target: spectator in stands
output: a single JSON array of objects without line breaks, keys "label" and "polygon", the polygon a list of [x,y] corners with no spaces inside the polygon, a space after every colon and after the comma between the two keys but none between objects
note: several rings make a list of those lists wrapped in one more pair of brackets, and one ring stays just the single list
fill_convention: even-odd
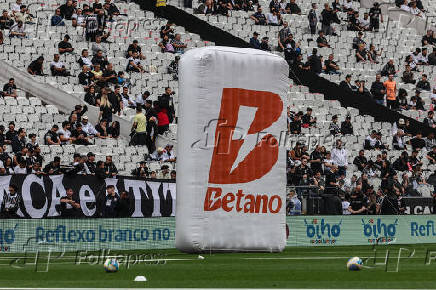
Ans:
[{"label": "spectator in stands", "polygon": [[393,149],[398,150],[406,150],[406,143],[404,140],[404,134],[403,130],[399,129],[398,129],[395,135],[394,135],[392,143]]},{"label": "spectator in stands", "polygon": [[367,158],[365,156],[365,152],[364,150],[360,150],[359,153],[359,155],[354,158],[353,163],[355,165],[356,165],[359,171],[363,171],[366,166],[368,162]]},{"label": "spectator in stands", "polygon": [[381,74],[378,73],[376,76],[376,81],[373,82],[371,86],[370,92],[372,95],[376,103],[383,105],[384,103],[384,97],[386,93],[386,90],[383,83],[379,80],[381,80]]},{"label": "spectator in stands", "polygon": [[13,14],[16,22],[20,22],[28,24],[34,24],[32,15],[31,15],[29,10],[26,5],[21,5],[20,7],[20,11]]},{"label": "spectator in stands", "polygon": [[117,175],[118,173],[118,171],[116,167],[112,161],[112,156],[108,155],[107,157],[106,155],[106,160],[104,164],[104,169],[107,175],[108,176],[113,177]]},{"label": "spectator in stands", "polygon": [[181,41],[181,35],[177,33],[174,38],[171,42],[171,43],[174,48],[174,52],[176,53],[183,54],[185,49],[186,47],[187,49],[187,45]]},{"label": "spectator in stands", "polygon": [[363,193],[361,189],[362,189],[360,185],[357,185],[353,191],[351,192],[350,201],[350,205],[348,209],[349,212],[353,215],[365,214],[367,210],[368,202],[367,198]]},{"label": "spectator in stands", "polygon": [[168,36],[169,39],[173,39],[175,33],[174,28],[171,27],[175,24],[170,21],[168,21],[165,25],[160,28],[160,36],[163,40],[164,36]]},{"label": "spectator in stands", "polygon": [[14,138],[18,133],[15,129],[15,123],[12,121],[11,121],[8,126],[8,130],[5,135],[5,138],[4,143],[7,144],[11,144],[11,143]]},{"label": "spectator in stands", "polygon": [[425,125],[431,128],[436,128],[436,123],[434,119],[434,111],[428,111],[427,116],[424,120],[423,122],[424,124]]},{"label": "spectator in stands", "polygon": [[113,121],[110,125],[108,129],[108,133],[110,138],[116,139],[119,138],[120,134],[121,134],[120,130],[120,123],[117,121]]},{"label": "spectator in stands", "polygon": [[394,76],[393,74],[389,74],[388,80],[383,83],[385,84],[383,84],[386,90],[386,94],[387,106],[389,109],[397,109],[397,102],[396,98],[397,88],[396,82],[394,80]]},{"label": "spectator in stands", "polygon": [[80,119],[82,119],[82,123],[81,121],[82,126],[82,130],[91,138],[92,138],[95,136],[99,137],[99,133],[96,129],[89,121],[88,116],[84,116]]},{"label": "spectator in stands", "polygon": [[70,144],[71,144],[72,139],[71,138],[71,133],[70,128],[71,130],[71,125],[68,121],[64,121],[63,123],[62,121],[62,128],[60,129],[56,132],[59,138],[60,142],[61,145]]},{"label": "spectator in stands", "polygon": [[142,107],[141,106],[137,106],[136,110],[136,114],[133,120],[132,128],[131,130],[132,132],[130,144],[135,145],[146,145],[146,136],[147,120],[145,116],[142,111]]},{"label": "spectator in stands", "polygon": [[344,120],[341,124],[341,128],[340,128],[342,135],[353,135],[353,126],[351,122],[351,116],[347,115],[349,116],[346,116],[345,121]]},{"label": "spectator in stands", "polygon": [[404,83],[409,84],[415,84],[416,82],[415,78],[414,80],[414,75],[409,64],[406,64],[405,68],[406,68],[404,72],[403,71],[403,75],[402,79]]},{"label": "spectator in stands", "polygon": [[411,102],[409,105],[410,109],[417,110],[424,110],[424,102],[421,97],[421,95],[420,97],[421,91],[417,89],[415,92],[415,96],[411,96],[413,97],[410,99],[414,99],[414,103],[412,104]]},{"label": "spectator in stands", "polygon": [[431,132],[431,133],[428,134],[426,140],[425,139],[426,143],[426,149],[427,151],[431,151],[434,145],[435,147],[436,145],[436,139],[435,134]]},{"label": "spectator in stands", "polygon": [[406,90],[402,88],[398,90],[398,96],[397,100],[399,109],[402,110],[408,110],[409,108],[409,104],[407,99],[407,95],[408,95]]},{"label": "spectator in stands", "polygon": [[157,118],[154,116],[147,117],[147,119],[148,120],[147,125],[146,132],[146,147],[147,145],[148,152],[155,152],[156,148],[155,144],[157,132],[158,132],[157,122]]},{"label": "spectator in stands", "polygon": [[348,155],[348,151],[344,148],[342,146],[342,141],[340,140],[336,140],[336,144],[335,148],[332,149],[331,153],[331,157],[333,161],[338,167],[338,175],[346,175],[347,165],[348,167],[348,161],[347,157]]},{"label": "spectator in stands", "polygon": [[380,19],[383,24],[383,15],[378,2],[375,2],[369,11],[370,21],[370,28],[371,32],[373,30],[377,32],[379,31],[380,21]]},{"label": "spectator in stands", "polygon": [[[93,66],[94,65],[99,65],[101,70],[105,69],[106,65],[108,64],[108,60],[107,59],[103,54],[104,51],[100,49],[98,49],[95,53],[94,47],[93,48],[94,55],[91,61]],[[99,39],[99,37],[96,38]]]},{"label": "spectator in stands", "polygon": [[339,134],[340,132],[340,128],[338,122],[338,117],[337,115],[333,115],[332,118],[332,120],[329,126],[329,130],[331,135],[335,136]]},{"label": "spectator in stands", "polygon": [[60,57],[59,54],[54,54],[53,60],[50,64],[50,68],[52,76],[58,76],[65,77],[70,76],[70,72],[66,70],[65,65],[64,63],[60,61]]},{"label": "spectator in stands", "polygon": [[165,162],[176,162],[176,157],[175,153],[173,149],[173,145],[169,144],[167,144],[164,149],[163,155],[162,157],[162,161]]},{"label": "spectator in stands", "polygon": [[353,43],[352,48],[354,49],[358,49],[359,45],[362,44],[366,45],[366,43],[363,39],[363,32],[359,31],[357,36],[353,38]]},{"label": "spectator in stands", "polygon": [[409,141],[410,145],[411,145],[413,150],[420,150],[424,148],[425,148],[426,144],[425,140],[422,138],[422,134],[421,132],[417,132],[416,136]]},{"label": "spectator in stands", "polygon": [[318,75],[322,72],[322,67],[321,58],[322,57],[318,56],[318,50],[315,48],[313,48],[312,53],[312,55],[308,57],[308,59],[307,63],[310,67],[310,70],[314,73]]},{"label": "spectator in stands", "polygon": [[118,79],[117,74],[113,67],[112,63],[108,63],[105,68],[102,75],[103,79],[102,79],[106,84],[107,85],[111,84],[116,86],[113,88],[120,87],[117,85]]},{"label": "spectator in stands", "polygon": [[83,49],[81,53],[81,57],[76,61],[81,65],[79,66],[87,66],[91,68],[93,64],[91,60],[89,58],[89,53],[87,49]]},{"label": "spectator in stands", "polygon": [[372,94],[371,96],[370,92],[365,86],[366,83],[365,80],[361,80],[357,82],[356,83],[358,87],[356,93],[360,95],[368,98],[372,98]]},{"label": "spectator in stands", "polygon": [[158,45],[161,49],[161,52],[164,53],[166,52],[173,53],[175,52],[174,48],[171,43],[169,39],[168,35],[165,35],[162,40]]},{"label": "spectator in stands", "polygon": [[46,133],[44,137],[44,141],[45,145],[61,145],[61,142],[57,133],[59,129],[58,125],[54,124],[51,129]]},{"label": "spectator in stands", "polygon": [[431,89],[430,83],[429,83],[427,79],[427,75],[426,74],[422,74],[421,80],[416,84],[416,88],[421,90],[430,91]]},{"label": "spectator in stands", "polygon": [[428,52],[427,48],[422,48],[422,50],[420,54],[418,55],[417,60],[418,64],[421,65],[428,65]]},{"label": "spectator in stands", "polygon": [[424,17],[423,13],[422,12],[417,6],[417,5],[416,1],[412,1],[410,4],[410,8],[409,6],[410,11],[409,12],[414,15],[420,17]]},{"label": "spectator in stands", "polygon": [[50,175],[56,175],[61,173],[61,168],[60,166],[61,160],[59,156],[55,156],[53,161],[48,163],[45,167],[44,166],[43,172]]},{"label": "spectator in stands", "polygon": [[18,21],[17,23],[13,25],[10,29],[9,36],[11,38],[15,37],[20,38],[22,39],[26,37],[27,34],[26,34],[24,25],[22,21]]},{"label": "spectator in stands", "polygon": [[342,73],[338,70],[340,70],[340,68],[334,60],[334,55],[330,53],[328,59],[324,61],[325,70],[324,68],[325,73],[330,74],[336,74],[340,75]]},{"label": "spectator in stands", "polygon": [[43,64],[44,60],[43,56],[39,56],[36,60],[32,61],[30,65],[28,66],[27,71],[32,75],[37,75],[41,76],[44,75],[43,68]]},{"label": "spectator in stands", "polygon": [[79,8],[75,10],[75,12],[72,16],[72,26],[75,27],[85,27],[86,25],[86,18],[84,14],[82,9]]},{"label": "spectator in stands", "polygon": [[148,169],[145,161],[141,161],[139,164],[139,167],[133,169],[131,173],[133,176],[146,178],[147,177],[149,173],[148,174]]},{"label": "spectator in stands", "polygon": [[257,32],[253,32],[253,36],[254,37],[250,38],[250,44],[251,48],[258,49],[260,49],[260,42],[258,38],[259,34]]},{"label": "spectator in stands", "polygon": [[316,41],[317,42],[317,46],[320,48],[324,47],[328,47],[329,49],[330,45],[328,43],[327,39],[325,38],[324,33],[321,29],[319,32],[319,36]]},{"label": "spectator in stands", "polygon": [[331,9],[328,3],[324,3],[324,9],[321,13],[322,21],[321,20],[322,26],[322,31],[324,31],[325,35],[336,35],[333,28],[331,24],[334,22],[339,24],[340,22],[336,14],[336,12]]},{"label": "spectator in stands", "polygon": [[11,144],[12,146],[12,151],[15,153],[21,152],[23,148],[26,148],[26,132],[24,128],[19,128],[18,133],[13,139]]},{"label": "spectator in stands", "polygon": [[4,30],[9,29],[13,26],[14,22],[13,18],[10,16],[7,10],[3,10],[2,12],[2,16],[0,16],[0,30]]},{"label": "spectator in stands", "polygon": [[173,80],[178,80],[178,72],[180,56],[178,55],[176,55],[175,58],[170,64],[167,69],[169,74],[172,74],[173,78]]},{"label": "spectator in stands", "polygon": [[84,132],[82,128],[82,125],[79,121],[76,125],[76,127],[71,133],[71,135],[72,143],[78,145],[90,145],[89,139],[88,135]]},{"label": "spectator in stands", "polygon": [[368,57],[368,53],[365,47],[365,44],[361,43],[360,43],[357,48],[355,53],[356,61],[357,62],[361,62],[365,63],[366,62]]},{"label": "spectator in stands", "polygon": [[108,123],[106,119],[101,119],[99,123],[95,127],[96,132],[97,130],[97,134],[98,138],[105,139],[109,137],[108,128]]},{"label": "spectator in stands", "polygon": [[79,82],[83,87],[83,88],[87,93],[85,96],[85,101],[90,104],[95,106],[96,104],[96,100],[94,99],[88,99],[93,95],[88,95],[89,91],[91,87],[94,89],[94,98],[95,96],[94,78],[94,74],[90,71],[90,67],[86,65],[85,64],[82,68],[82,72],[80,72],[78,76]]},{"label": "spectator in stands", "polygon": [[303,114],[302,121],[302,127],[307,128],[312,127],[316,127],[316,124],[317,118],[312,116],[312,108],[308,107],[304,116]]},{"label": "spectator in stands", "polygon": [[286,6],[285,10],[287,14],[296,14],[301,15],[301,10],[297,4],[295,2],[297,1],[293,0],[290,0],[290,1]]},{"label": "spectator in stands", "polygon": [[391,75],[395,76],[397,72],[395,68],[394,62],[393,59],[390,59],[386,65],[383,68],[381,72],[382,77],[383,76],[387,76]]},{"label": "spectator in stands", "polygon": [[346,74],[345,80],[341,81],[339,85],[339,87],[343,90],[348,91],[346,92],[351,92],[355,90],[356,89],[351,83],[351,77],[352,77],[349,73],[347,76]]},{"label": "spectator in stands", "polygon": [[262,9],[259,5],[257,9],[258,10],[254,14],[249,17],[253,20],[254,20],[256,26],[257,25],[267,25],[268,23],[267,19],[266,18],[265,14],[263,14]]},{"label": "spectator in stands", "polygon": [[383,50],[383,48],[381,48],[380,52],[376,50],[374,45],[372,44],[370,44],[370,48],[367,54],[370,61],[372,63],[379,64],[378,57],[380,57]]},{"label": "spectator in stands", "polygon": [[363,31],[370,31],[370,24],[369,13],[365,12],[364,15],[363,19],[359,19],[360,25]]},{"label": "spectator in stands", "polygon": [[308,15],[309,26],[311,34],[314,35],[316,32],[318,20],[317,12],[316,11],[317,7],[316,3],[312,3],[311,6],[312,7],[309,12]]},{"label": "spectator in stands", "polygon": [[16,87],[14,78],[10,78],[8,82],[3,87],[3,91],[1,95],[4,96],[12,97],[16,98],[17,96],[17,92],[16,94],[17,87]]},{"label": "spectator in stands", "polygon": [[140,62],[137,52],[134,52],[130,58],[129,56],[128,63],[126,70],[128,72],[138,72],[142,73],[145,71],[143,67]]},{"label": "spectator in stands", "polygon": [[66,3],[65,3],[59,7],[60,12],[60,16],[65,19],[67,20],[71,20],[74,13],[73,1],[71,0],[67,0]]},{"label": "spectator in stands", "polygon": [[105,13],[109,15],[109,21],[113,21],[114,16],[116,16],[120,15],[119,9],[118,9],[114,3],[111,3],[111,0],[105,0],[105,4],[103,6]]},{"label": "spectator in stands", "polygon": [[141,60],[145,59],[145,57],[142,53],[142,49],[141,48],[138,44],[138,40],[134,40],[129,46],[127,50],[127,52],[126,57],[129,58],[133,55],[134,52],[136,52],[138,56]]},{"label": "spectator in stands", "polygon": [[281,15],[277,10],[273,9],[272,12],[267,14],[267,19],[268,25],[273,26],[281,26],[283,22]]},{"label": "spectator in stands", "polygon": [[98,120],[105,119],[109,122],[113,121],[112,120],[112,105],[109,100],[106,91],[106,89],[102,89],[102,93],[100,99],[100,112]]},{"label": "spectator in stands", "polygon": [[55,11],[55,13],[51,18],[51,26],[65,26],[64,19],[64,18],[61,13],[61,11],[58,7]]},{"label": "spectator in stands", "polygon": [[269,51],[271,51],[271,47],[269,45],[269,38],[267,37],[263,37],[260,44],[260,50]]},{"label": "spectator in stands", "polygon": [[69,41],[70,37],[68,34],[66,34],[63,39],[58,45],[58,48],[59,54],[70,53],[71,53],[75,50],[74,49]]},{"label": "spectator in stands", "polygon": [[63,218],[75,218],[79,217],[80,211],[80,203],[73,198],[74,193],[72,189],[73,188],[67,188],[66,191],[66,195],[60,198],[60,216]]},{"label": "spectator in stands", "polygon": [[434,36],[434,32],[431,30],[427,30],[426,34],[422,39],[422,46],[431,45],[432,45],[436,44],[436,38]]},{"label": "spectator in stands", "polygon": [[433,146],[431,151],[428,152],[426,156],[427,159],[429,160],[430,164],[436,164],[436,146]]},{"label": "spectator in stands", "polygon": [[289,128],[289,133],[292,134],[300,134],[301,132],[302,123],[301,120],[302,116],[300,114],[296,114],[293,119],[291,123],[290,121]]}]

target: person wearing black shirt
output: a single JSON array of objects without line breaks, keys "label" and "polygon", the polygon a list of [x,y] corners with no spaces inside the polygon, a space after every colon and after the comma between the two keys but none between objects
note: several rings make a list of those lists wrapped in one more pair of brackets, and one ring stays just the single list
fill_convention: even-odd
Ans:
[{"label": "person wearing black shirt", "polygon": [[426,156],[430,163],[431,164],[436,164],[436,146],[433,146],[431,151],[427,153],[427,156]]},{"label": "person wearing black shirt", "polygon": [[114,70],[113,69],[113,65],[110,63],[109,62],[103,72],[103,77],[105,82],[113,84],[117,84],[118,80],[116,71]]},{"label": "person wearing black shirt", "polygon": [[413,150],[418,150],[424,148],[426,144],[425,145],[425,141],[422,137],[422,133],[420,132],[419,132],[415,135],[417,136],[409,141],[411,146]]},{"label": "person wearing black shirt", "polygon": [[17,88],[15,84],[14,78],[10,78],[8,83],[6,83],[3,87],[3,96],[7,96],[16,97],[16,90]]},{"label": "person wearing black shirt", "polygon": [[95,154],[91,152],[88,152],[87,155],[87,161],[85,162],[91,174],[95,174],[96,170]]},{"label": "person wearing black shirt", "polygon": [[301,160],[301,164],[296,168],[296,173],[298,176],[298,178],[300,178],[304,175],[307,175],[307,177],[311,177],[313,174],[312,170],[311,169],[307,164],[308,162],[307,158],[304,158]]},{"label": "person wearing black shirt", "polygon": [[117,175],[118,173],[118,171],[116,167],[112,161],[112,156],[106,156],[106,162],[104,164],[105,171],[108,176],[112,177]]},{"label": "person wearing black shirt", "polygon": [[43,70],[43,65],[44,59],[42,55],[35,60],[31,62],[27,69],[28,73],[32,75],[44,75]]},{"label": "person wearing black shirt", "polygon": [[26,147],[26,140],[25,135],[26,137],[26,132],[24,128],[20,128],[18,131],[18,134],[13,138],[12,143],[12,149],[14,153],[18,153],[19,152],[24,148]]},{"label": "person wearing black shirt", "polygon": [[422,39],[422,46],[430,45],[434,45],[436,43],[436,39],[433,36],[433,31],[428,29],[426,34]]},{"label": "person wearing black shirt", "polygon": [[302,116],[302,126],[305,127],[311,127],[316,125],[316,121],[317,121],[316,117],[312,117],[312,108],[307,108],[307,110],[306,114]]},{"label": "person wearing black shirt", "polygon": [[88,135],[82,129],[82,124],[78,122],[76,125],[76,129],[72,131],[71,135],[73,142],[73,144],[80,145],[90,145],[89,141],[88,140]]},{"label": "person wearing black shirt", "polygon": [[341,124],[341,131],[342,135],[353,135],[353,126],[351,122],[351,116],[347,116],[345,120]]},{"label": "person wearing black shirt", "polygon": [[67,0],[67,2],[59,7],[61,14],[62,17],[68,20],[71,20],[74,13],[73,1],[71,0]]},{"label": "person wearing black shirt", "polygon": [[20,217],[16,214],[19,208],[21,200],[21,196],[19,194],[18,196],[17,186],[13,184],[9,185],[9,191],[6,191],[3,196],[3,200],[1,201],[0,210],[0,217],[3,218],[18,218]]},{"label": "person wearing black shirt", "polygon": [[43,170],[45,174],[56,175],[61,173],[61,171],[60,164],[61,160],[59,156],[55,156],[53,161],[47,164]]},{"label": "person wearing black shirt", "polygon": [[301,10],[297,4],[296,5],[295,0],[290,0],[290,3],[287,4],[285,8],[286,13],[291,14],[301,14]]},{"label": "person wearing black shirt", "polygon": [[7,10],[3,10],[2,15],[1,17],[0,15],[0,31],[3,30],[9,29],[13,26],[14,22],[14,20],[9,15]]},{"label": "person wearing black shirt", "polygon": [[302,125],[301,120],[301,116],[297,114],[298,115],[295,115],[294,119],[289,125],[290,134],[300,134],[301,132],[301,127]]},{"label": "person wearing black shirt", "polygon": [[382,82],[381,81],[381,74],[378,73],[376,76],[376,81],[373,82],[370,89],[370,93],[371,93],[376,103],[383,105],[384,103],[384,98],[386,91],[386,90]]},{"label": "person wearing black shirt", "polygon": [[[79,82],[84,88],[85,92],[87,90],[93,85],[94,75],[90,70],[91,69],[87,66],[85,64],[82,68],[82,72],[80,72],[78,76]],[[92,105],[95,105],[95,100],[93,104],[92,102]]]},{"label": "person wearing black shirt", "polygon": [[350,92],[353,91],[353,85],[351,83],[351,75],[347,74],[349,75],[346,75],[345,80],[341,81],[339,85],[339,87],[343,90]]},{"label": "person wearing black shirt", "polygon": [[94,55],[91,61],[93,65],[94,65],[98,64],[103,71],[108,63],[107,59],[103,56],[103,52],[102,50],[98,50],[96,55]]},{"label": "person wearing black shirt", "polygon": [[117,217],[117,213],[119,202],[119,197],[117,193],[115,191],[115,187],[112,185],[110,185],[106,187],[106,192],[104,200],[103,211],[102,213],[104,218],[113,218]]},{"label": "person wearing black shirt", "polygon": [[369,11],[370,21],[370,26],[369,30],[378,32],[379,29],[380,19],[382,23],[383,21],[383,17],[382,12],[379,6],[379,3],[375,2],[372,8],[371,7]]},{"label": "person wearing black shirt", "polygon": [[67,187],[66,192],[66,196],[61,197],[60,200],[60,213],[62,218],[75,218],[79,216],[80,210],[80,203],[75,201],[73,197],[74,193],[72,189]]},{"label": "person wearing black shirt", "polygon": [[334,195],[338,193],[338,189],[337,170],[337,166],[333,165],[330,169],[326,174],[325,184],[326,186],[324,193],[327,194],[334,194]]},{"label": "person wearing black shirt", "polygon": [[330,54],[327,60],[324,61],[325,69],[325,73],[330,74],[338,74],[340,75],[339,69],[340,69],[336,62],[334,60],[334,55],[332,54]]},{"label": "person wearing black shirt", "polygon": [[5,143],[7,144],[11,144],[12,142],[12,141],[17,134],[17,131],[15,129],[15,124],[14,122],[10,122],[9,125],[8,130],[5,135]]},{"label": "person wearing black shirt", "polygon": [[313,174],[315,174],[318,172],[322,172],[322,167],[323,155],[321,151],[321,146],[319,145],[317,145],[314,151],[311,153],[310,158],[310,163]]},{"label": "person wearing black shirt", "polygon": [[170,87],[166,87],[165,89],[165,93],[158,97],[159,107],[165,109],[167,109],[168,119],[169,117],[169,122],[172,123],[174,119],[174,115],[175,111],[174,109],[173,98],[172,96],[175,94]]},{"label": "person wearing black shirt", "polygon": [[64,37],[63,41],[61,41],[58,45],[58,50],[61,55],[65,53],[71,53],[75,50],[74,49],[69,41],[70,37],[67,33]]},{"label": "person wearing black shirt", "polygon": [[327,40],[324,35],[324,33],[321,29],[321,31],[319,31],[319,36],[316,41],[317,42],[317,46],[320,48],[325,47],[330,47],[330,45],[329,45]]},{"label": "person wearing black shirt", "polygon": [[134,176],[139,177],[146,177],[148,174],[148,169],[145,161],[141,161],[138,167],[132,170],[131,174]]},{"label": "person wearing black shirt", "polygon": [[350,205],[348,209],[349,210],[351,214],[356,215],[361,214],[365,214],[367,209],[368,201],[366,197],[362,192],[361,190],[361,186],[359,185],[358,184],[352,192],[350,198]]},{"label": "person wearing black shirt", "polygon": [[400,208],[400,198],[399,200],[400,193],[399,189],[395,188],[386,189],[386,194],[382,202],[380,212],[381,215],[398,215],[402,213],[401,209]]},{"label": "person wearing black shirt", "polygon": [[108,136],[108,127],[107,120],[105,119],[101,119],[99,125],[98,123],[95,127],[96,131],[99,133],[99,138],[107,138]]},{"label": "person wearing black shirt", "polygon": [[119,9],[118,9],[114,3],[111,3],[111,0],[105,0],[105,3],[103,7],[108,15],[109,15],[109,20],[111,21],[113,20],[113,16],[117,16],[120,15]]},{"label": "person wearing black shirt", "polygon": [[123,106],[123,102],[122,97],[120,93],[120,88],[117,84],[114,88],[114,91],[108,94],[108,97],[109,101],[112,105],[112,109],[114,114],[116,114],[120,115]]},{"label": "person wearing black shirt", "polygon": [[163,39],[165,35],[168,36],[169,39],[173,39],[174,37],[174,29],[172,28],[173,24],[172,22],[168,21],[166,25],[165,25],[160,28],[160,37]]},{"label": "person wearing black shirt", "polygon": [[360,150],[359,153],[359,155],[354,158],[353,164],[357,166],[358,170],[363,171],[368,161],[366,157],[364,155],[364,150]]},{"label": "person wearing black shirt", "polygon": [[322,66],[321,59],[317,54],[318,52],[316,48],[313,48],[312,55],[309,57],[308,64],[310,66],[310,70],[314,73],[318,75],[322,72]]},{"label": "person wearing black shirt", "polygon": [[422,79],[417,83],[416,88],[419,89],[427,91],[430,91],[431,89],[430,83],[429,83],[427,79],[427,75],[426,74],[422,74]]},{"label": "person wearing black shirt", "polygon": [[132,57],[135,51],[140,59],[145,59],[145,57],[142,53],[141,47],[138,45],[138,41],[136,40],[134,40],[132,44],[130,44],[127,51],[126,58],[128,58]]}]

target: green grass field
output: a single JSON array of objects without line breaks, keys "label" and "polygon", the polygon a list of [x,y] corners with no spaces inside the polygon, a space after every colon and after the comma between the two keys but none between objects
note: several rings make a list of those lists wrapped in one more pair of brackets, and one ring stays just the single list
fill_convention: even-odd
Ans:
[{"label": "green grass field", "polygon": [[[52,255],[47,269],[48,254],[41,254],[35,266],[35,255],[29,255],[24,264],[23,255],[1,254],[0,259],[0,287],[94,287],[109,288],[132,287],[184,287],[281,288],[436,288],[436,259],[431,261],[430,265],[426,265],[430,251],[434,250],[434,254],[429,255],[436,257],[436,244],[427,245],[379,246],[375,248],[367,246],[303,248],[288,248],[282,253],[231,253],[201,254],[205,259],[199,259],[197,255],[184,254],[176,250],[121,252],[111,252],[118,254],[154,254],[165,260],[160,263],[145,261],[132,265],[127,269],[125,263],[120,265],[120,270],[116,273],[106,273],[102,265],[81,264],[76,265],[76,253],[66,253],[61,259]],[[346,271],[346,260],[353,256],[367,258],[364,269],[357,272]],[[136,275],[144,275],[148,282],[133,282]],[[387,249],[389,252],[388,262],[384,263]],[[401,247],[403,249],[398,263],[398,255]],[[412,258],[405,258],[413,254]]]}]

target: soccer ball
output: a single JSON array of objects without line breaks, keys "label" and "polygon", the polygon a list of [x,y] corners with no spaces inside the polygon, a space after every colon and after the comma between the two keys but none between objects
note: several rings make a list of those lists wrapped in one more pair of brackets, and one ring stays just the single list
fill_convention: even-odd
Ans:
[{"label": "soccer ball", "polygon": [[112,258],[107,258],[104,264],[104,268],[106,272],[117,272],[119,269],[119,264],[117,260]]},{"label": "soccer ball", "polygon": [[363,261],[358,257],[351,257],[347,262],[347,269],[351,271],[358,271],[362,269]]}]

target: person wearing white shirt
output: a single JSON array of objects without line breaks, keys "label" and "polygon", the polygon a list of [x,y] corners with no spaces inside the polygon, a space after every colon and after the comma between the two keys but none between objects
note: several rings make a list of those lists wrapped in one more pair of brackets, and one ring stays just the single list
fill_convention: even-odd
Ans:
[{"label": "person wearing white shirt", "polygon": [[169,144],[167,144],[164,151],[162,161],[167,162],[174,162],[176,161],[176,157],[173,149],[173,145]]},{"label": "person wearing white shirt", "polygon": [[349,212],[350,202],[346,200],[343,200],[342,203],[342,211],[343,215],[351,215],[351,214],[350,210]]},{"label": "person wearing white shirt", "polygon": [[331,158],[338,167],[338,175],[346,175],[346,171],[348,164],[348,153],[346,149],[342,148],[342,141],[340,140],[336,140],[336,147],[332,149],[331,154]]},{"label": "person wearing white shirt", "polygon": [[343,7],[347,10],[353,9],[352,8],[352,4],[353,4],[351,0],[346,0],[345,2],[344,0]]},{"label": "person wearing white shirt", "polygon": [[11,9],[12,13],[15,13],[20,11],[20,8],[22,4],[22,0],[17,0],[15,4],[14,2],[11,6]]},{"label": "person wearing white shirt", "polygon": [[82,126],[82,130],[89,136],[98,136],[99,134],[97,130],[95,128],[91,123],[89,123],[87,115],[82,117],[82,123],[81,121]]},{"label": "person wearing white shirt", "polygon": [[279,24],[279,20],[276,12],[275,11],[271,13],[269,13],[267,14],[267,18],[268,24],[274,26],[278,26]]},{"label": "person wearing white shirt", "polygon": [[364,13],[364,18],[360,20],[360,24],[365,30],[369,30],[370,24],[369,15],[368,13]]},{"label": "person wearing white shirt", "polygon": [[20,162],[20,164],[14,167],[14,174],[27,174],[27,170],[25,161],[21,161],[23,162]]},{"label": "person wearing white shirt", "polygon": [[410,6],[409,8],[407,0],[404,0],[404,2],[400,7],[401,10],[405,11],[410,13]]},{"label": "person wearing white shirt", "polygon": [[58,130],[57,134],[58,134],[60,140],[62,145],[71,143],[71,130],[70,132],[71,125],[68,121],[64,121],[62,124],[62,129]]}]

